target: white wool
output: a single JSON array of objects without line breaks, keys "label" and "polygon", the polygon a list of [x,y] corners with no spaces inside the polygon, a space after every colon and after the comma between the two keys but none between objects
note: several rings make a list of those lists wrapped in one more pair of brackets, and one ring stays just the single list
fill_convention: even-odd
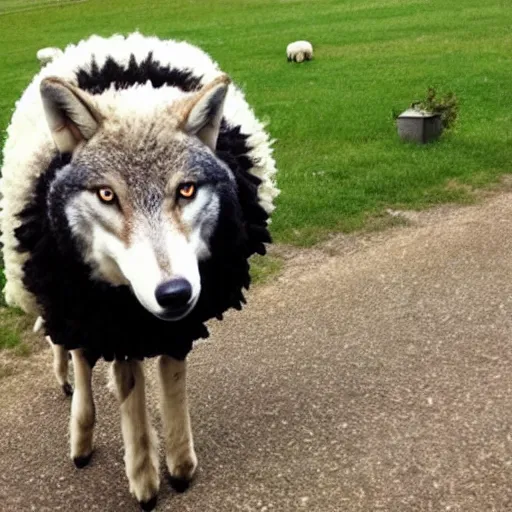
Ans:
[{"label": "white wool", "polygon": [[[4,160],[0,184],[0,219],[7,283],[5,292],[8,304],[17,305],[26,311],[38,312],[34,297],[22,287],[23,265],[29,255],[16,252],[17,241],[13,233],[20,223],[16,217],[23,209],[29,200],[36,180],[46,169],[55,153],[55,147],[46,122],[39,90],[41,79],[50,76],[58,76],[76,85],[75,70],[80,67],[88,70],[93,54],[99,67],[110,57],[120,64],[127,66],[131,55],[139,62],[147,58],[149,51],[162,66],[170,65],[174,68],[192,71],[194,75],[201,76],[203,85],[222,74],[217,64],[202,50],[185,42],[167,41],[134,33],[126,37],[118,34],[107,39],[96,36],[67,47],[62,54],[46,65],[34,78],[17,103],[11,122],[7,130],[7,138],[3,152]],[[224,117],[232,125],[241,125],[241,132],[249,136],[249,143],[253,148],[249,155],[257,164],[249,171],[263,180],[258,190],[259,203],[270,214],[274,208],[273,201],[279,192],[275,183],[276,166],[272,154],[271,142],[262,123],[258,121],[243,94],[235,85],[230,84],[225,102]],[[169,87],[154,89],[147,84],[114,93],[111,89],[95,97],[99,106],[105,108],[114,107],[116,111],[128,116],[148,115],[151,110],[168,103],[170,97],[176,97],[184,93]]]},{"label": "white wool", "polygon": [[52,47],[48,47],[50,48],[46,48],[40,49],[37,53],[37,58],[43,66],[61,56],[63,53],[61,49]]},{"label": "white wool", "polygon": [[288,45],[286,50],[287,58],[291,60],[295,60],[299,61],[312,59],[313,55],[313,48],[311,43],[307,41],[296,41]]}]

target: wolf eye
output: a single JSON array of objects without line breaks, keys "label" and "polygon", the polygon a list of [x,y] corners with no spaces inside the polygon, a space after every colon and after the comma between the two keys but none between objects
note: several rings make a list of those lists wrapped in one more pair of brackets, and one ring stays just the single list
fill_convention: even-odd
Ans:
[{"label": "wolf eye", "polygon": [[115,194],[111,188],[106,187],[102,187],[97,190],[97,195],[101,202],[105,204],[112,204],[116,198]]},{"label": "wolf eye", "polygon": [[190,199],[194,197],[196,193],[196,185],[192,183],[184,183],[178,187],[178,192],[181,197],[188,199]]}]

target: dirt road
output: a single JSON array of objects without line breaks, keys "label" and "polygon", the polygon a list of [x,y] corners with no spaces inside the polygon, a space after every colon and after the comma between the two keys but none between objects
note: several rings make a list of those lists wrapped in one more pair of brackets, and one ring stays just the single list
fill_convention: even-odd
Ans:
[{"label": "dirt road", "polygon": [[[214,512],[225,511],[390,511],[512,511],[512,194],[504,193],[477,206],[454,209],[447,208],[414,216],[413,225],[374,235],[338,238],[318,249],[293,253],[279,279],[252,292],[245,312],[228,314],[224,322],[212,324],[212,341],[198,346],[190,357],[190,389],[191,411],[200,466],[196,481],[186,494],[178,495],[163,482],[158,510]],[[116,402],[107,391],[104,365],[97,368],[95,378],[97,411],[96,450],[89,468],[76,470],[68,458],[67,424],[69,404],[53,381],[49,352],[37,354],[25,372],[0,380],[0,511],[137,511],[137,505],[128,494]],[[156,422],[155,393],[149,395]]]}]

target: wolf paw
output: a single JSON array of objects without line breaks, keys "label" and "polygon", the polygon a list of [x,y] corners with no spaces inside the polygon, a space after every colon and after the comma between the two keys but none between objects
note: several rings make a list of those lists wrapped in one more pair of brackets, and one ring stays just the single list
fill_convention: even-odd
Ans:
[{"label": "wolf paw", "polygon": [[189,454],[178,463],[172,464],[168,459],[168,474],[167,476],[169,483],[174,490],[179,493],[183,493],[189,488],[190,484],[194,477],[197,467],[197,459],[195,454],[193,452]]},{"label": "wolf paw", "polygon": [[156,508],[157,500],[157,494],[150,499],[146,501],[140,501],[139,504],[142,510],[146,512],[152,511]]},{"label": "wolf paw", "polygon": [[87,455],[76,456],[72,458],[74,463],[77,468],[81,469],[88,465],[92,457],[92,452]]}]

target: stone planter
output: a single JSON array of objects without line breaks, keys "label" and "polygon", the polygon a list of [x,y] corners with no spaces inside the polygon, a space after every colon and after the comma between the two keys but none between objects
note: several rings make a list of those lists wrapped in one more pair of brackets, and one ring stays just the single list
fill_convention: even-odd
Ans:
[{"label": "stone planter", "polygon": [[433,114],[428,112],[412,109],[408,109],[398,116],[397,121],[397,128],[399,136],[402,140],[411,141],[422,144],[428,143],[439,138],[443,130],[441,118],[439,114]]}]

